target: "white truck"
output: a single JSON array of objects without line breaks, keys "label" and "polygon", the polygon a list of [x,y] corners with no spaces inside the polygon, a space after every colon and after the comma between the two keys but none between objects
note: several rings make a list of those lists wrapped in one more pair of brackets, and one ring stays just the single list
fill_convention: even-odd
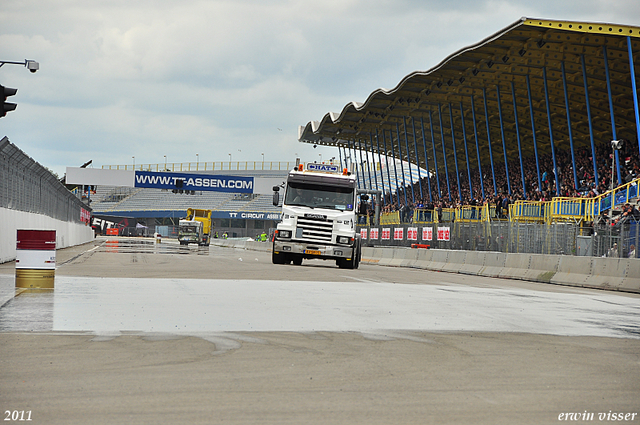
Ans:
[{"label": "white truck", "polygon": [[[273,241],[272,260],[273,264],[290,264],[301,265],[303,260],[312,258],[328,260],[335,260],[339,268],[357,269],[361,258],[361,241],[356,229],[356,205],[357,201],[356,178],[345,169],[341,171],[339,166],[322,164],[308,163],[306,168],[297,160],[295,169],[289,172],[285,187],[282,205],[282,218],[275,231]],[[279,203],[279,186],[273,186],[274,194],[273,203],[276,207]]]}]

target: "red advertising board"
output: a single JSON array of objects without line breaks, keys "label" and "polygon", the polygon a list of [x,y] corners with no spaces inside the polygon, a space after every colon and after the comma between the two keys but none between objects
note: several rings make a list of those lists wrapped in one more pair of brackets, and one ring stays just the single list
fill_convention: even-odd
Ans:
[{"label": "red advertising board", "polygon": [[432,241],[433,239],[433,228],[431,227],[424,227],[422,230],[422,240],[425,241]]},{"label": "red advertising board", "polygon": [[383,228],[382,231],[382,235],[381,239],[384,240],[390,240],[390,235],[391,229],[389,228]]}]

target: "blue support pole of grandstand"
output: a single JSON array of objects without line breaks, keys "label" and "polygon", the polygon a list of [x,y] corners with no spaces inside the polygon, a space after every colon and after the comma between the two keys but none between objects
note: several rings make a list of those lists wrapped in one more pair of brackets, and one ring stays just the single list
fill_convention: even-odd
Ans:
[{"label": "blue support pole of grandstand", "polygon": [[[383,148],[385,153],[385,159],[388,178],[390,201],[391,205],[393,203],[392,186],[390,175],[390,169],[388,161],[388,153],[386,145],[386,138],[384,129],[382,129],[383,144]],[[397,182],[397,175],[396,177],[396,184]]]},{"label": "blue support pole of grandstand", "polygon": [[367,189],[365,174],[365,170],[364,163],[362,157],[362,148],[361,141],[358,141],[358,152],[360,161],[359,163],[361,170],[362,176],[362,180],[363,184],[362,185],[363,189]]},{"label": "blue support pole of grandstand", "polygon": [[[358,189],[359,188],[361,187],[358,172],[357,163],[355,160],[355,141],[349,141],[349,145],[350,147],[349,152],[349,156],[352,161],[353,165],[354,163],[357,169],[353,170],[355,172]],[[353,155],[352,157],[351,146],[353,143]]]},{"label": "blue support pole of grandstand", "polygon": [[559,178],[558,173],[556,160],[552,126],[552,121],[548,90],[547,76],[546,71],[546,66],[543,66],[543,78],[545,97],[545,101],[546,105],[548,122],[550,142],[553,164],[553,170],[555,179],[556,189],[556,195],[560,196]]},{"label": "blue support pole of grandstand", "polygon": [[423,192],[421,174],[420,169],[420,165],[418,153],[416,134],[415,127],[415,119],[411,116],[413,135],[414,147],[416,158],[417,169],[418,175],[418,179],[421,199],[424,200],[424,196]]},{"label": "blue support pole of grandstand", "polygon": [[[373,149],[373,136],[370,132],[370,140],[371,150],[372,160],[375,166],[375,160]],[[377,175],[375,172],[375,168],[374,166],[374,175],[373,173],[375,185],[375,190],[379,190],[377,179]],[[370,166],[368,161],[367,165],[370,175]],[[370,178],[370,183],[371,181],[371,176]]]},{"label": "blue support pole of grandstand", "polygon": [[474,129],[474,133],[475,139],[476,149],[478,165],[478,169],[480,181],[482,198],[485,199],[484,182],[483,184],[484,177],[482,172],[480,152],[479,149],[479,143],[476,118],[475,109],[474,97],[472,95],[471,97],[472,113],[472,117]]},{"label": "blue support pole of grandstand", "polygon": [[376,128],[376,143],[378,151],[379,162],[380,166],[381,182],[383,196],[382,197],[383,202],[383,206],[386,206],[385,188],[384,181],[384,177],[383,179],[384,174],[382,171],[382,163],[380,151],[379,138],[378,131]]},{"label": "blue support pole of grandstand", "polygon": [[395,152],[393,140],[392,129],[390,129],[390,141],[391,145],[393,162],[395,179],[396,187],[396,194],[398,206],[402,205],[401,204],[400,200],[399,185],[397,173],[397,169],[396,162]]},{"label": "blue support pole of grandstand", "polygon": [[632,90],[634,105],[636,124],[637,137],[639,150],[640,150],[640,108],[638,103],[638,99],[636,81],[634,66],[632,46],[631,36],[627,36],[628,53],[629,57],[630,67],[631,80],[632,84]]},{"label": "blue support pole of grandstand", "polygon": [[521,145],[521,138],[519,130],[519,125],[516,99],[514,82],[512,80],[511,84],[512,98],[513,103],[516,133],[517,138],[519,155],[520,163],[521,179],[523,188],[523,195],[526,200],[526,186],[524,173],[523,160]]},{"label": "blue support pole of grandstand", "polygon": [[[606,45],[603,45],[603,50],[605,70],[609,102],[611,122],[612,126],[612,132],[613,140],[617,140],[617,135],[614,116],[613,101],[608,63],[608,59]],[[618,185],[622,184],[621,170],[618,151],[617,148],[614,152],[615,160],[617,169]]]},{"label": "blue support pole of grandstand", "polygon": [[[531,93],[530,80],[529,75],[526,75],[526,79],[528,94],[528,99],[530,114],[532,130],[532,136],[534,148],[534,152],[536,161],[537,176],[538,186],[538,190],[542,193],[541,179],[539,162],[536,133],[534,112],[532,98]],[[591,120],[589,120],[590,126],[591,124]]]},{"label": "blue support pole of grandstand", "polygon": [[586,68],[585,63],[584,56],[585,55],[581,54],[581,63],[583,78],[585,93],[585,104],[587,113],[590,136],[592,156],[592,161],[593,165],[595,186],[598,187],[599,183],[596,158],[594,136],[593,130],[589,96],[588,87]]},{"label": "blue support pole of grandstand", "polygon": [[[403,162],[400,138],[399,127],[399,123],[396,122],[396,134],[398,143],[400,162],[402,176],[403,188],[404,201],[405,201],[404,205],[408,205],[406,193],[406,182]],[[395,166],[395,162],[394,160],[394,164]]]},{"label": "blue support pole of grandstand", "polygon": [[[365,152],[367,168],[367,172],[369,179],[368,178],[369,184],[369,188],[371,191],[372,187],[372,180],[371,176],[370,163],[368,155],[369,150],[367,144],[366,138],[364,139],[365,147]],[[373,151],[373,148],[370,150]],[[370,137],[371,139],[371,134]]]},{"label": "blue support pole of grandstand", "polygon": [[496,183],[494,165],[493,161],[491,144],[490,129],[488,110],[486,96],[486,90],[483,86],[483,99],[484,103],[485,117],[487,132],[487,138],[489,150],[491,167],[492,171],[493,186],[494,190],[494,196],[497,195],[497,187]]},{"label": "blue support pole of grandstand", "polygon": [[425,156],[425,168],[427,172],[428,194],[429,192],[429,201],[432,202],[431,186],[430,177],[430,173],[427,154],[426,141],[424,130],[424,124],[422,116],[421,119],[421,131],[422,135],[423,145]]},{"label": "blue support pole of grandstand", "polygon": [[463,133],[463,137],[465,152],[466,161],[468,178],[469,183],[470,199],[474,199],[473,193],[471,177],[470,170],[469,158],[467,144],[467,138],[465,124],[463,108],[462,100],[460,103],[461,120],[461,124]]},{"label": "blue support pole of grandstand", "polygon": [[439,178],[438,166],[436,153],[435,142],[435,141],[432,118],[432,113],[430,109],[429,112],[429,116],[430,128],[434,158],[435,168],[436,177],[438,190],[438,199],[440,200],[441,196],[442,196],[441,192],[441,188]]},{"label": "blue support pole of grandstand", "polygon": [[577,190],[579,187],[577,176],[576,164],[575,159],[573,139],[571,122],[569,101],[569,97],[567,87],[565,65],[564,60],[561,62],[561,66],[563,85],[567,117],[568,128],[568,132],[570,144],[572,163],[574,182],[574,188]]},{"label": "blue support pole of grandstand", "polygon": [[344,146],[342,146],[343,162],[344,160],[342,167],[345,168],[349,168],[348,158],[347,153],[346,147]]},{"label": "blue support pole of grandstand", "polygon": [[445,173],[447,185],[449,202],[451,200],[450,183],[449,178],[446,153],[444,141],[443,123],[442,121],[441,106],[442,105],[438,104],[439,122],[440,126],[441,138],[443,153],[443,158],[445,169]]},{"label": "blue support pole of grandstand", "polygon": [[452,136],[452,142],[454,155],[454,159],[456,171],[456,175],[458,188],[459,200],[462,201],[462,194],[460,180],[460,175],[458,167],[457,158],[456,146],[455,141],[455,135],[454,131],[452,111],[452,106],[450,102],[449,105],[450,124]]},{"label": "blue support pole of grandstand", "polygon": [[504,132],[503,115],[502,117],[501,101],[499,85],[496,85],[496,89],[498,106],[499,117],[501,132],[505,165],[505,171],[507,182],[508,193],[511,194],[511,189],[507,158],[506,145]]},{"label": "blue support pole of grandstand", "polygon": [[407,117],[403,116],[403,126],[405,142],[406,149],[407,155],[407,159],[409,171],[410,183],[412,197],[412,201],[415,205],[415,197],[413,183],[412,171],[410,155],[410,151],[408,145],[408,140],[406,124],[406,118]]},{"label": "blue support pole of grandstand", "polygon": [[345,146],[342,147],[343,151],[343,155],[344,163],[343,168],[349,168],[348,158],[347,151]]}]

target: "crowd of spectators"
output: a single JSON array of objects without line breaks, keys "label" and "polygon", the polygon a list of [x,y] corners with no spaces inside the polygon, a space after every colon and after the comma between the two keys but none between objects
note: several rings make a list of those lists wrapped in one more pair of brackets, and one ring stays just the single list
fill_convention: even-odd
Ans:
[{"label": "crowd of spectators", "polygon": [[[496,205],[496,215],[503,216],[508,210],[508,205],[516,200],[549,201],[555,196],[592,198],[609,190],[612,182],[612,151],[609,143],[602,143],[596,147],[597,185],[594,169],[591,147],[576,150],[574,155],[576,167],[575,180],[570,150],[556,152],[557,186],[551,153],[539,154],[539,180],[535,157],[523,158],[524,181],[523,185],[519,159],[508,163],[509,183],[503,161],[495,160],[502,157],[494,153],[495,192],[491,166],[487,164],[482,165],[482,183],[484,187],[484,198],[482,193],[480,173],[476,170],[471,170],[471,191],[465,163],[459,163],[459,167],[465,165],[459,175],[461,191],[459,195],[457,173],[449,167],[449,186],[445,173],[439,168],[439,176],[430,175],[431,196],[429,196],[429,182],[426,176],[412,185],[400,186],[396,192],[385,194],[383,212],[399,211],[404,216],[417,208],[425,208],[431,210],[440,210],[468,205],[479,206],[486,204]],[[637,144],[627,142],[619,153],[622,182],[618,182],[617,173],[614,169],[613,181],[615,186],[629,182],[640,177],[640,158]],[[440,183],[440,194],[438,190],[438,178]]]}]

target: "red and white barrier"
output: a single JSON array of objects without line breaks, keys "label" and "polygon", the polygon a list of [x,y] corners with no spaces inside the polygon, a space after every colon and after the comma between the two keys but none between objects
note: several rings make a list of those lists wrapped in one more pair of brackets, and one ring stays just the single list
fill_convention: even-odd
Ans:
[{"label": "red and white barrier", "polygon": [[54,288],[54,284],[56,260],[56,230],[17,230],[16,261],[16,275],[15,286],[18,288]]}]

